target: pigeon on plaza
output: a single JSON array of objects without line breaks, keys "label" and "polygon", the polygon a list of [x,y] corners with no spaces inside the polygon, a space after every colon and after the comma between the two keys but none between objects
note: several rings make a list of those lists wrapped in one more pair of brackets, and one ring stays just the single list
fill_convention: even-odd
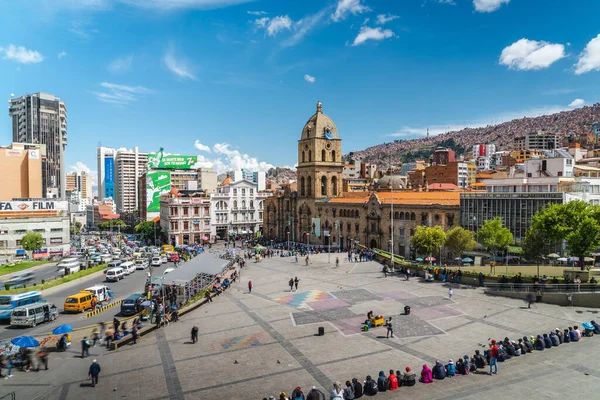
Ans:
[{"label": "pigeon on plaza", "polygon": [[281,364],[282,363],[278,360],[277,359],[277,364]]},{"label": "pigeon on plaza", "polygon": [[239,364],[237,360],[234,360],[234,364]]}]

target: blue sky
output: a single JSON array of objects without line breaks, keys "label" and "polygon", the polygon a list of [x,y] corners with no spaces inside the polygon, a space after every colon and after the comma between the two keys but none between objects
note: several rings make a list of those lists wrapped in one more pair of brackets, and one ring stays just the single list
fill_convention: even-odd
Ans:
[{"label": "blue sky", "polygon": [[[567,109],[600,101],[600,1],[590,0],[288,0],[33,0],[5,2],[0,20],[0,97],[42,91],[56,94],[67,103],[69,140],[67,159],[68,169],[96,169],[96,145],[119,148],[137,146],[144,152],[164,147],[166,152],[201,155],[204,163],[220,171],[238,167],[261,168],[296,164],[296,143],[304,123],[314,112],[317,100],[323,101],[324,111],[337,123],[345,153],[398,138],[421,136],[428,127],[434,133],[453,128],[500,122],[507,119]],[[6,112],[0,122],[0,144],[10,143],[11,122]]]}]

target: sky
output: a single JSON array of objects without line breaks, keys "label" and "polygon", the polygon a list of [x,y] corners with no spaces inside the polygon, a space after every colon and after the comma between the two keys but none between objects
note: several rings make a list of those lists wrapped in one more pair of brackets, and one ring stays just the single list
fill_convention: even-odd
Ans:
[{"label": "sky", "polygon": [[[401,138],[419,137],[430,127],[432,133],[575,108],[600,102],[600,0],[133,0],[32,0],[4,2],[0,23],[0,98],[42,91],[56,95],[66,102],[68,113],[67,169],[96,173],[96,147],[133,148],[148,152],[164,148],[165,152],[199,156],[202,165],[221,171],[243,168],[263,170],[273,166],[293,166],[297,161],[297,143],[306,120],[315,112],[316,101],[323,101],[323,111],[335,121],[346,153]],[[0,119],[0,145],[11,142],[11,122],[7,112]]]}]

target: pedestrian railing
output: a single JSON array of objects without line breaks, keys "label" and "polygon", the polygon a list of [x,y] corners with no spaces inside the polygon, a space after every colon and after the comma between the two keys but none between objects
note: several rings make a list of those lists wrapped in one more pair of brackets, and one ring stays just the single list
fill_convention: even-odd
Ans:
[{"label": "pedestrian railing", "polygon": [[514,283],[485,283],[484,285],[487,290],[499,292],[533,293],[537,293],[539,291],[546,293],[595,293],[600,292],[600,288],[595,284],[584,283],[580,284],[568,284],[564,283],[560,284],[546,283],[531,284],[527,283]]},{"label": "pedestrian railing", "polygon": [[16,392],[13,391],[13,392],[7,394],[0,397],[0,400],[5,399],[16,400]]}]

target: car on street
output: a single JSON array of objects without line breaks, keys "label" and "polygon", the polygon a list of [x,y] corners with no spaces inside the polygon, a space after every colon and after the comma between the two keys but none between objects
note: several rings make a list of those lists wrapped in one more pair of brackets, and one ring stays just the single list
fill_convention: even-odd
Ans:
[{"label": "car on street", "polygon": [[171,253],[169,259],[169,261],[174,262],[178,261],[180,260],[179,255],[178,253]]},{"label": "car on street", "polygon": [[161,260],[162,263],[165,264],[168,262],[168,258],[167,258],[166,254],[164,254],[160,256]]},{"label": "car on street", "polygon": [[125,273],[123,269],[119,267],[117,268],[113,268],[106,271],[105,276],[106,281],[110,281],[117,282],[125,277]]},{"label": "car on street", "polygon": [[135,261],[135,266],[136,270],[143,270],[149,267],[148,261],[147,261],[143,259],[138,259],[136,260]]},{"label": "car on street", "polygon": [[39,323],[54,321],[58,316],[58,309],[54,304],[43,301],[36,303],[30,304],[15,308],[11,313],[10,324],[12,326],[27,326],[34,327]]},{"label": "car on street", "polygon": [[155,256],[154,258],[153,256],[151,263],[153,267],[158,267],[162,265],[162,260],[160,256]]},{"label": "car on street", "polygon": [[126,275],[130,275],[130,274],[135,272],[137,268],[132,262],[125,262],[120,265],[120,266],[124,271]]}]

